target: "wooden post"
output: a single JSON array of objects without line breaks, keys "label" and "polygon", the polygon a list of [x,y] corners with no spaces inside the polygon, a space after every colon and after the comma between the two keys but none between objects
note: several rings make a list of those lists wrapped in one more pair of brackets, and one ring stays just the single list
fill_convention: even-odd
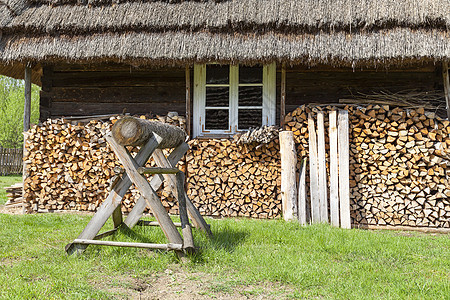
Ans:
[{"label": "wooden post", "polygon": [[318,180],[319,194],[320,216],[320,221],[328,224],[328,212],[327,189],[328,191],[327,184],[326,156],[325,151],[325,139],[324,118],[324,114],[322,110],[317,113],[317,126],[318,148]]},{"label": "wooden post", "polygon": [[339,159],[339,194],[340,206],[341,228],[351,229],[350,208],[349,179],[349,124],[348,111],[344,110],[340,110],[338,118],[338,137]]},{"label": "wooden post", "polygon": [[191,120],[191,88],[190,71],[190,67],[191,66],[187,65],[185,70],[186,84],[186,132],[188,136],[190,136]]},{"label": "wooden post", "polygon": [[24,112],[23,127],[23,131],[28,131],[30,128],[31,103],[31,88],[32,84],[31,79],[32,75],[32,71],[30,67],[26,66],[25,69],[25,77],[24,75],[25,81],[25,91]]},{"label": "wooden post", "polygon": [[280,124],[282,129],[284,130],[285,120],[285,115],[286,111],[285,107],[286,89],[286,72],[285,65],[283,62],[281,72],[281,90],[280,109]]},{"label": "wooden post", "polygon": [[329,132],[330,154],[330,216],[331,224],[336,227],[339,227],[339,217],[338,178],[338,144],[337,119],[337,112],[334,110],[329,112]]},{"label": "wooden post", "polygon": [[447,61],[443,61],[442,65],[443,81],[444,89],[444,93],[446,101],[447,113],[448,118],[450,121],[450,90],[449,71],[449,66]]},{"label": "wooden post", "polygon": [[[32,76],[32,72],[31,67],[27,66],[25,68],[24,80],[25,79],[24,103],[23,131],[24,138],[23,139],[23,161],[22,178],[23,182],[22,195],[24,198],[26,187],[26,180],[29,175],[27,169],[28,162],[24,159],[28,157],[28,151],[26,145],[28,137],[27,132],[30,128],[31,103],[31,90],[32,84],[31,80]],[[26,210],[25,204],[23,207],[23,211],[25,214]]]},{"label": "wooden post", "polygon": [[307,158],[303,158],[301,163],[299,175],[298,192],[298,219],[300,224],[302,225],[306,225],[306,197],[307,199],[306,190],[306,168]]},{"label": "wooden post", "polygon": [[294,220],[297,213],[297,207],[296,209],[297,201],[296,178],[297,155],[296,153],[294,140],[292,131],[281,131],[280,134],[280,143],[281,165],[281,192],[283,211],[283,216],[286,221],[290,220]]},{"label": "wooden post", "polygon": [[310,163],[310,184],[311,206],[311,223],[319,223],[320,221],[319,191],[318,182],[319,182],[317,161],[318,157],[317,150],[317,137],[316,133],[314,120],[309,112],[308,117],[309,145],[309,149]]},{"label": "wooden post", "polygon": [[183,237],[183,247],[187,252],[195,250],[191,227],[190,226],[187,212],[186,201],[184,186],[185,181],[183,172],[179,171],[176,175],[176,191],[177,191],[176,195],[178,202],[179,206],[179,210],[181,225]]}]

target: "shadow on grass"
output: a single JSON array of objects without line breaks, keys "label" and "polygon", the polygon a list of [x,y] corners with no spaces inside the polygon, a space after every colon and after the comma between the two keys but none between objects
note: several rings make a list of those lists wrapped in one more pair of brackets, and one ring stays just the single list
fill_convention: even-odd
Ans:
[{"label": "shadow on grass", "polygon": [[201,264],[206,262],[205,255],[206,251],[224,251],[229,253],[233,253],[238,246],[244,243],[247,238],[250,234],[248,231],[232,228],[227,226],[214,231],[213,232],[213,237],[209,238],[203,232],[203,237],[206,242],[203,242],[201,247],[192,256],[192,262]]}]

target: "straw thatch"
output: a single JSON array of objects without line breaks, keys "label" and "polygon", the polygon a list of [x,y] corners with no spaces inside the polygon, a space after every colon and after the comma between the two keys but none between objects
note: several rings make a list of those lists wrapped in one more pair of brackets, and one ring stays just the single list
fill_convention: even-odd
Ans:
[{"label": "straw thatch", "polygon": [[450,1],[446,0],[282,0],[168,1],[146,0],[141,1],[105,0],[0,0],[0,68],[8,63],[27,62],[41,63],[53,61],[107,61],[130,62],[134,64],[176,64],[197,61],[241,62],[252,63],[268,61],[295,63],[345,65],[369,64],[373,66],[383,64],[398,64],[422,61],[436,61],[450,58],[449,28],[450,24]]}]

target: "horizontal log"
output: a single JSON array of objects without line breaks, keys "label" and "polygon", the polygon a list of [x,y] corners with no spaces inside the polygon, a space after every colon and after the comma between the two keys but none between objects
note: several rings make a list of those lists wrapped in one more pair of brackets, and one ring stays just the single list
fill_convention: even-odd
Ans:
[{"label": "horizontal log", "polygon": [[183,250],[183,245],[181,244],[174,244],[170,243],[166,244],[139,243],[121,242],[110,241],[92,240],[79,239],[75,239],[72,244],[93,245],[111,246],[124,247],[142,248],[151,249],[157,249],[169,251],[170,250],[174,250],[179,251]]},{"label": "horizontal log", "polygon": [[121,145],[126,146],[139,146],[145,144],[155,133],[162,138],[162,140],[158,148],[162,149],[167,148],[174,148],[183,143],[186,137],[182,129],[178,127],[156,121],[152,121],[131,117],[124,117],[116,122],[111,130],[113,138]]},{"label": "horizontal log", "polygon": [[154,167],[150,168],[144,167],[139,167],[137,171],[141,174],[176,174],[181,171],[177,168],[164,168]]}]

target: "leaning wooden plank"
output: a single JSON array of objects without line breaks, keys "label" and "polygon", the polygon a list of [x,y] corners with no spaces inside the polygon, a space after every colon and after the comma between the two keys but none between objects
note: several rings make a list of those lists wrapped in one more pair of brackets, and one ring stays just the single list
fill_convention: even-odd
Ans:
[{"label": "leaning wooden plank", "polygon": [[295,148],[293,133],[292,131],[282,131],[279,136],[280,140],[281,169],[281,195],[283,211],[283,217],[285,221],[295,220],[297,215],[297,200],[296,177],[297,154]]},{"label": "leaning wooden plank", "polygon": [[328,223],[328,216],[327,183],[326,157],[325,150],[325,139],[324,118],[324,114],[322,110],[317,113],[317,126],[318,148],[318,180],[319,194],[320,216],[320,221],[324,223]]},{"label": "leaning wooden plank", "polygon": [[298,192],[298,220],[301,225],[306,225],[306,201],[307,197],[306,192],[306,168],[307,158],[304,158],[301,163],[299,175]]},{"label": "leaning wooden plank", "polygon": [[99,240],[105,237],[115,234],[117,232],[118,228],[114,228],[114,229],[107,231],[104,232],[95,236],[94,239],[95,240]]},{"label": "leaning wooden plank", "polygon": [[121,203],[119,203],[119,204],[114,211],[112,215],[113,225],[114,223],[114,228],[118,228],[123,222],[123,218],[121,208]]},{"label": "leaning wooden plank", "polygon": [[116,122],[113,126],[111,130],[112,135],[119,145],[126,146],[130,145],[133,146],[139,146],[145,143],[155,134],[162,138],[159,148],[163,149],[166,148],[174,148],[184,142],[186,137],[184,132],[181,128],[171,125],[156,121],[145,120],[143,119],[131,117],[124,117]]},{"label": "leaning wooden plank", "polygon": [[[187,194],[185,194],[187,209],[191,219],[195,227],[200,229],[205,232],[210,236],[212,236],[212,231],[211,233],[210,226],[206,222],[202,216],[194,205],[189,198]],[[174,167],[171,163],[164,155],[160,149],[156,149],[153,154],[153,158],[158,166],[163,167]],[[176,180],[173,175],[166,175],[166,177],[169,181],[173,192],[175,194],[174,188],[176,185]]]},{"label": "leaning wooden plank", "polygon": [[183,235],[183,248],[187,251],[191,252],[195,250],[192,232],[187,213],[186,200],[184,187],[185,177],[183,172],[179,171],[176,175],[176,192],[177,190],[176,196],[178,201],[182,233]]},{"label": "leaning wooden plank", "polygon": [[308,120],[309,142],[309,150],[310,160],[309,164],[310,168],[310,184],[311,206],[311,223],[320,223],[320,213],[319,196],[318,189],[319,191],[318,183],[317,148],[317,139],[314,121],[311,114],[308,114]]},{"label": "leaning wooden plank", "polygon": [[138,248],[157,249],[169,251],[168,250],[182,251],[184,245],[180,244],[176,244],[172,243],[164,244],[142,243],[121,242],[111,241],[93,240],[81,239],[77,239],[73,241],[74,244],[89,245],[101,245],[106,246],[129,247]]},{"label": "leaning wooden plank", "polygon": [[[151,209],[153,214],[159,223],[161,228],[169,241],[169,242],[182,245],[183,241],[180,234],[167,213],[155,191],[151,187],[146,178],[137,172],[138,165],[127,151],[125,147],[117,143],[111,134],[107,134],[106,139],[112,149],[122,164],[131,180],[144,198]],[[183,252],[177,251],[178,257],[183,257]],[[155,134],[153,139],[162,139]]]},{"label": "leaning wooden plank", "polygon": [[339,227],[339,216],[338,177],[338,144],[337,119],[337,112],[334,110],[329,112],[329,133],[330,155],[330,214],[331,224],[334,226]]},{"label": "leaning wooden plank", "polygon": [[[142,216],[144,212],[147,205],[145,199],[141,196],[135,204],[132,210],[128,215],[124,223],[130,228],[136,225],[136,224]],[[187,143],[183,143],[173,150],[167,159],[171,166],[175,166],[178,162],[185,154],[189,148],[189,146]],[[150,184],[154,191],[159,189],[164,179],[162,175],[156,175],[151,178]],[[162,151],[157,148],[153,154],[153,158],[155,159],[155,152],[166,157],[162,153]]]},{"label": "leaning wooden plank", "polygon": [[339,158],[339,194],[340,206],[341,228],[351,229],[350,208],[349,179],[349,124],[348,111],[344,110],[340,110],[338,117],[338,136]]},{"label": "leaning wooden plank", "polygon": [[[127,174],[125,174],[119,182],[114,187],[106,199],[101,205],[96,213],[82,232],[78,237],[78,239],[93,239],[104,225],[109,217],[113,214],[114,210],[118,207],[122,200],[122,199],[132,184]],[[159,141],[155,138],[149,140],[149,142],[142,147],[135,158],[136,162],[140,165],[144,165],[158,145]],[[80,245],[68,244],[66,247],[66,252],[71,255],[76,252],[79,254],[88,246],[84,245]]]}]

